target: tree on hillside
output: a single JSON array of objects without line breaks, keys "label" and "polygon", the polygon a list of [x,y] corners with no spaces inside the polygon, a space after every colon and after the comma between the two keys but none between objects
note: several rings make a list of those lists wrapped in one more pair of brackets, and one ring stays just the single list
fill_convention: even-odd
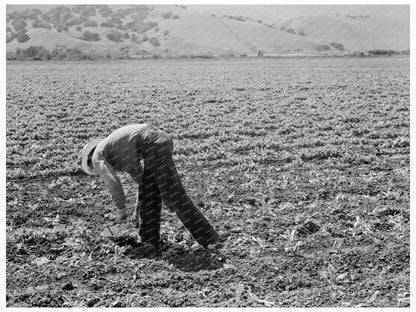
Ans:
[{"label": "tree on hillside", "polygon": [[84,22],[83,27],[98,27],[98,26],[97,22],[93,20],[89,20],[89,21]]},{"label": "tree on hillside", "polygon": [[50,31],[51,27],[48,23],[43,21],[39,19],[37,19],[32,23],[32,27],[35,28],[42,28],[49,29]]},{"label": "tree on hillside", "polygon": [[98,33],[93,33],[89,31],[85,31],[81,37],[79,39],[86,41],[100,41],[100,37]]},{"label": "tree on hillside", "polygon": [[332,42],[334,43],[330,43],[331,46],[340,51],[344,51],[345,50],[343,44]]},{"label": "tree on hillside", "polygon": [[82,20],[79,18],[75,17],[71,19],[65,23],[66,26],[71,27],[76,25],[80,25],[82,24]]},{"label": "tree on hillside", "polygon": [[25,50],[24,51],[25,54],[27,58],[31,58],[35,60],[48,59],[49,51],[44,48],[45,47],[39,46],[31,46]]},{"label": "tree on hillside", "polygon": [[115,24],[110,21],[105,21],[101,23],[100,26],[102,27],[115,28],[116,26]]},{"label": "tree on hillside", "polygon": [[57,31],[57,32],[61,32],[63,31],[67,32],[69,31],[68,26],[60,24],[56,25],[55,26],[55,27]]},{"label": "tree on hillside", "polygon": [[76,5],[72,7],[71,10],[73,12],[78,14],[82,11],[84,6],[82,5]]},{"label": "tree on hillside", "polygon": [[156,22],[152,22],[150,21],[143,24],[142,22],[138,21],[139,22],[134,22],[134,26],[131,29],[131,31],[139,33],[143,33],[149,30],[158,26],[158,23]]},{"label": "tree on hillside", "polygon": [[162,13],[163,20],[164,19],[170,19],[173,15],[173,13],[169,11],[167,12]]},{"label": "tree on hillside", "polygon": [[20,60],[24,59],[41,60],[48,60],[52,57],[51,56],[48,50],[41,46],[30,46],[29,48],[25,49],[18,48],[13,52],[8,52],[7,55],[7,59],[11,59],[13,60],[17,59]]},{"label": "tree on hillside", "polygon": [[96,16],[96,10],[94,6],[90,6],[86,5],[88,6],[83,6],[83,8],[81,12],[80,17],[87,20],[89,17]]},{"label": "tree on hillside", "polygon": [[330,46],[329,46],[325,44],[318,44],[316,48],[317,51],[325,51],[330,50]]},{"label": "tree on hillside", "polygon": [[[70,11],[65,13],[64,13],[61,18],[61,21],[65,23],[69,22],[73,17],[71,12]],[[80,19],[75,18],[75,22],[76,21]]]},{"label": "tree on hillside", "polygon": [[155,48],[160,46],[160,43],[158,39],[159,38],[153,37],[149,39],[149,43],[152,44],[153,48],[154,46]]},{"label": "tree on hillside", "polygon": [[99,12],[98,12],[101,16],[106,18],[109,17],[112,13],[112,9],[109,7],[105,5],[101,7],[100,6]]},{"label": "tree on hillside", "polygon": [[80,49],[76,47],[77,48],[69,48],[66,50],[67,58],[74,59],[80,59],[84,58],[82,53]]},{"label": "tree on hillside", "polygon": [[24,20],[18,19],[14,19],[16,20],[13,20],[11,24],[16,32],[20,32],[24,30],[27,25],[27,24]]},{"label": "tree on hillside", "polygon": [[41,14],[41,18],[43,21],[50,22],[51,20],[51,19],[49,15],[45,13],[43,13]]},{"label": "tree on hillside", "polygon": [[123,41],[122,38],[122,33],[117,31],[113,31],[113,32],[107,34],[106,36],[108,39],[109,40],[115,42],[119,42]]},{"label": "tree on hillside", "polygon": [[37,17],[41,12],[41,10],[39,9],[27,9],[21,13],[23,14],[25,19],[31,19],[33,20],[39,18]]},{"label": "tree on hillside", "polygon": [[71,13],[71,10],[67,7],[63,5],[59,5],[61,6],[52,7],[49,11],[50,14],[55,15],[62,15],[66,13]]},{"label": "tree on hillside", "polygon": [[23,33],[19,33],[17,36],[17,42],[22,43],[26,42],[30,40],[30,38],[27,34]]}]

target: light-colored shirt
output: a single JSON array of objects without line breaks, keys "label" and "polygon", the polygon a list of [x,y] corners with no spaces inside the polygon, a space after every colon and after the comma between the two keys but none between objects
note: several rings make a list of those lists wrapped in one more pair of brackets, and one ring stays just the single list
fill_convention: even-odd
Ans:
[{"label": "light-colored shirt", "polygon": [[93,154],[92,159],[94,169],[105,183],[112,198],[113,204],[119,209],[125,209],[125,197],[122,186],[119,179],[116,174],[116,171],[122,171],[127,172],[136,183],[140,183],[143,170],[143,166],[141,161],[142,157],[140,153],[144,138],[144,129],[148,124],[136,124],[123,127],[113,132],[98,144]]}]

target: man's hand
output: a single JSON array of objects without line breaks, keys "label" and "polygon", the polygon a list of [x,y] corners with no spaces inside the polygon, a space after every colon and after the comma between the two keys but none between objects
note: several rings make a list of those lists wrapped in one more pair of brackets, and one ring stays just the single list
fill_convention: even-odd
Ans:
[{"label": "man's hand", "polygon": [[126,209],[118,209],[117,214],[117,223],[120,224],[128,222],[128,213]]}]

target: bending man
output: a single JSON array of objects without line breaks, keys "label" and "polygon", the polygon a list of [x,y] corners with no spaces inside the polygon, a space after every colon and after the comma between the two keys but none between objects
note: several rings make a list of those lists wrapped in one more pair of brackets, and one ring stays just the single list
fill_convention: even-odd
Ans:
[{"label": "bending man", "polygon": [[95,139],[84,147],[82,155],[82,168],[87,174],[94,175],[98,174],[105,183],[112,197],[113,202],[118,212],[118,223],[128,222],[128,215],[125,205],[125,196],[119,179],[115,171],[126,171],[138,185],[137,202],[135,216],[135,223],[138,228],[142,241],[157,246],[160,240],[160,227],[161,205],[163,200],[170,211],[174,211],[181,221],[200,245],[205,247],[218,241],[218,234],[213,228],[187,195],[172,159],[173,142],[168,134],[150,125],[144,124],[136,124],[122,127],[103,139]]}]

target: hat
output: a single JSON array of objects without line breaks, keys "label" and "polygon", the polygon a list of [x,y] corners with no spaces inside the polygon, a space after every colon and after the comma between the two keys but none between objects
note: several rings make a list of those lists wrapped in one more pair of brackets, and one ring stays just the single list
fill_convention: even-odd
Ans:
[{"label": "hat", "polygon": [[81,166],[83,171],[87,174],[91,175],[95,175],[98,174],[94,171],[92,167],[88,166],[88,156],[90,155],[91,151],[95,149],[98,144],[104,139],[102,138],[95,138],[97,139],[93,139],[92,141],[85,145],[82,151],[82,155]]}]

